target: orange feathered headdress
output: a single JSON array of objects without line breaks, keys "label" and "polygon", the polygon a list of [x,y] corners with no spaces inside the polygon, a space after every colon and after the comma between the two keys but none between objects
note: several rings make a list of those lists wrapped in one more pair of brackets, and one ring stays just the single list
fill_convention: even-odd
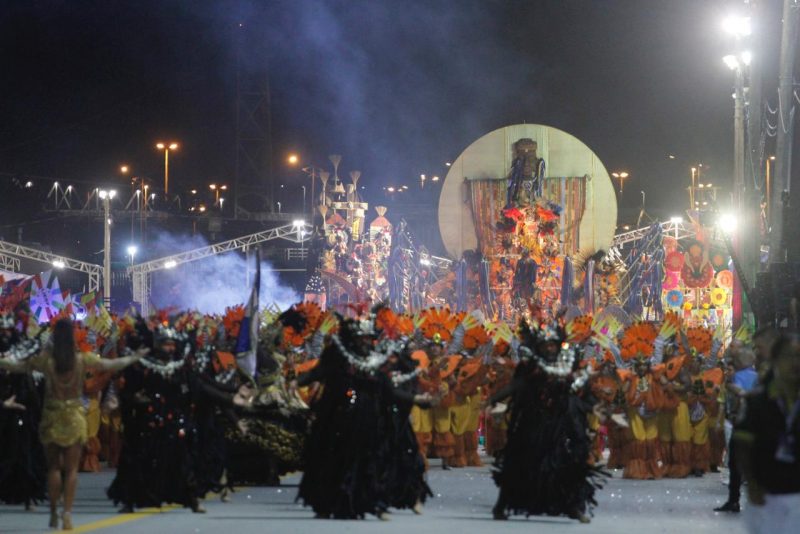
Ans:
[{"label": "orange feathered headdress", "polygon": [[653,343],[658,335],[656,327],[653,323],[647,322],[636,322],[625,329],[620,345],[620,351],[621,357],[625,360],[629,360],[639,356],[652,357],[655,348]]},{"label": "orange feathered headdress", "polygon": [[447,342],[451,341],[453,332],[459,321],[457,315],[452,314],[448,308],[430,308],[421,312],[421,316],[424,320],[421,330],[426,339],[433,339],[436,334],[439,334],[441,340]]},{"label": "orange feathered headdress", "polygon": [[565,328],[567,335],[566,342],[578,344],[585,342],[592,334],[593,316],[588,314],[575,317],[566,324]]},{"label": "orange feathered headdress", "polygon": [[[689,349],[695,349],[698,356],[708,356],[711,350],[713,342],[713,332],[711,329],[700,326],[691,327],[686,330],[686,337]],[[681,345],[682,355],[685,355],[686,348]]]}]

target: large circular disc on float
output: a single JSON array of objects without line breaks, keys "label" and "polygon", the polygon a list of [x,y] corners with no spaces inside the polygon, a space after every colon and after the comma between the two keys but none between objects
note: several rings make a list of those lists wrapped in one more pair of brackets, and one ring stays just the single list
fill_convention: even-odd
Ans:
[{"label": "large circular disc on float", "polygon": [[[600,160],[588,146],[575,137],[559,129],[540,124],[519,124],[501,128],[487,134],[472,143],[452,164],[441,190],[438,213],[440,234],[449,255],[454,258],[459,258],[464,250],[478,249],[478,241],[473,220],[470,190],[467,181],[473,179],[493,179],[504,180],[510,175],[513,156],[513,144],[523,138],[529,138],[538,143],[538,157],[544,158],[546,165],[545,180],[572,177],[586,177],[585,202],[579,224],[578,242],[581,251],[609,250],[616,230],[617,204],[613,185],[608,172]],[[565,227],[577,221],[562,221],[561,227]],[[557,204],[559,198],[552,198]]]}]

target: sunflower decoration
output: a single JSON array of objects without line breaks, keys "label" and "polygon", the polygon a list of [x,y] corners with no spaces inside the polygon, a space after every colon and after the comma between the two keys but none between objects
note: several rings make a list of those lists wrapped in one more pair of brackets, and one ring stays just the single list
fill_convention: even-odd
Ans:
[{"label": "sunflower decoration", "polygon": [[684,356],[687,349],[694,349],[698,355],[706,355],[711,351],[714,333],[711,329],[700,326],[691,327],[686,330],[686,343],[688,347],[681,346],[681,352]]},{"label": "sunflower decoration", "polygon": [[452,333],[458,324],[457,316],[451,313],[449,308],[429,308],[420,313],[420,318],[422,321],[420,328],[425,338],[433,340],[436,335],[441,341],[448,342],[452,339]]},{"label": "sunflower decoration", "polygon": [[238,338],[240,326],[245,314],[245,309],[243,305],[240,305],[226,308],[223,318],[223,324],[227,338],[234,339]]},{"label": "sunflower decoration", "polygon": [[463,343],[464,350],[473,350],[486,344],[490,339],[489,335],[486,329],[483,325],[479,324],[466,330],[464,334]]},{"label": "sunflower decoration", "polygon": [[654,341],[658,335],[658,331],[653,323],[640,321],[633,324],[626,328],[619,346],[621,357],[625,360],[629,360],[641,355],[648,357],[652,355],[654,351]]},{"label": "sunflower decoration", "polygon": [[569,343],[578,344],[585,342],[593,333],[594,320],[591,314],[577,316],[568,322],[565,327],[567,335],[566,341]]}]

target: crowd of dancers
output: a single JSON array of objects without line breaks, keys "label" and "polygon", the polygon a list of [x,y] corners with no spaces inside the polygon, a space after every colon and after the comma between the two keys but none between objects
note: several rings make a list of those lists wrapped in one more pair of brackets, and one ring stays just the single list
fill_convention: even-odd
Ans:
[{"label": "crowd of dancers", "polygon": [[[300,303],[281,313],[266,312],[261,319],[254,374],[245,373],[234,352],[244,311],[237,307],[221,318],[193,313],[118,316],[103,327],[88,328],[63,317],[44,327],[34,324],[21,308],[0,314],[0,427],[4,436],[0,458],[0,500],[31,507],[49,494],[52,527],[58,526],[57,505],[63,501],[62,527],[69,529],[78,468],[100,452],[118,470],[106,494],[125,511],[173,502],[203,514],[201,500],[212,491],[227,496],[239,484],[278,484],[282,474],[303,471],[297,498],[320,518],[388,518],[393,508],[420,512],[431,492],[426,475],[430,458],[439,458],[444,469],[481,465],[477,436],[486,436],[485,451],[494,457],[493,478],[500,491],[492,514],[498,521],[513,515],[562,515],[588,523],[608,467],[621,468],[626,478],[646,479],[700,475],[722,465],[727,442],[723,423],[732,400],[745,395],[731,376],[753,367],[752,341],[743,329],[730,341],[720,329],[683,326],[677,315],[668,314],[662,322],[624,322],[615,318],[578,315],[546,319],[533,310],[517,325],[490,322],[479,315],[432,308],[413,316],[396,313],[386,306],[351,306],[343,314],[324,312],[314,303]],[[98,431],[85,414],[95,404],[117,415],[116,435],[93,447]]]}]

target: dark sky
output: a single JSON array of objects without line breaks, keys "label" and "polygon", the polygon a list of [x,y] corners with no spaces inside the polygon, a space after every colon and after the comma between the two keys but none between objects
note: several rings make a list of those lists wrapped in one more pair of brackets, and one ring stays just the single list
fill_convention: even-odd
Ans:
[{"label": "dark sky", "polygon": [[[0,19],[0,173],[19,173],[95,183],[111,180],[121,162],[131,163],[137,173],[159,177],[163,160],[152,146],[157,139],[177,139],[183,146],[170,160],[174,188],[204,187],[212,181],[233,181],[235,144],[236,35],[242,23],[254,45],[243,52],[244,73],[270,73],[276,181],[299,184],[302,176],[283,165],[284,155],[295,150],[314,165],[327,165],[327,154],[343,154],[342,170],[362,169],[362,183],[374,191],[387,184],[416,184],[420,173],[444,174],[443,162],[453,159],[476,138],[496,128],[523,121],[547,124],[571,132],[590,146],[610,170],[625,169],[633,176],[626,186],[625,204],[638,207],[640,190],[646,190],[649,207],[678,212],[685,208],[690,165],[702,162],[711,168],[709,179],[730,183],[733,136],[732,74],[720,60],[736,46],[720,29],[720,20],[744,2],[729,0],[554,0],[532,1],[468,0],[362,0],[162,1],[56,0],[4,3]],[[772,71],[776,67],[779,10],[770,15],[767,46],[755,55]]]}]

